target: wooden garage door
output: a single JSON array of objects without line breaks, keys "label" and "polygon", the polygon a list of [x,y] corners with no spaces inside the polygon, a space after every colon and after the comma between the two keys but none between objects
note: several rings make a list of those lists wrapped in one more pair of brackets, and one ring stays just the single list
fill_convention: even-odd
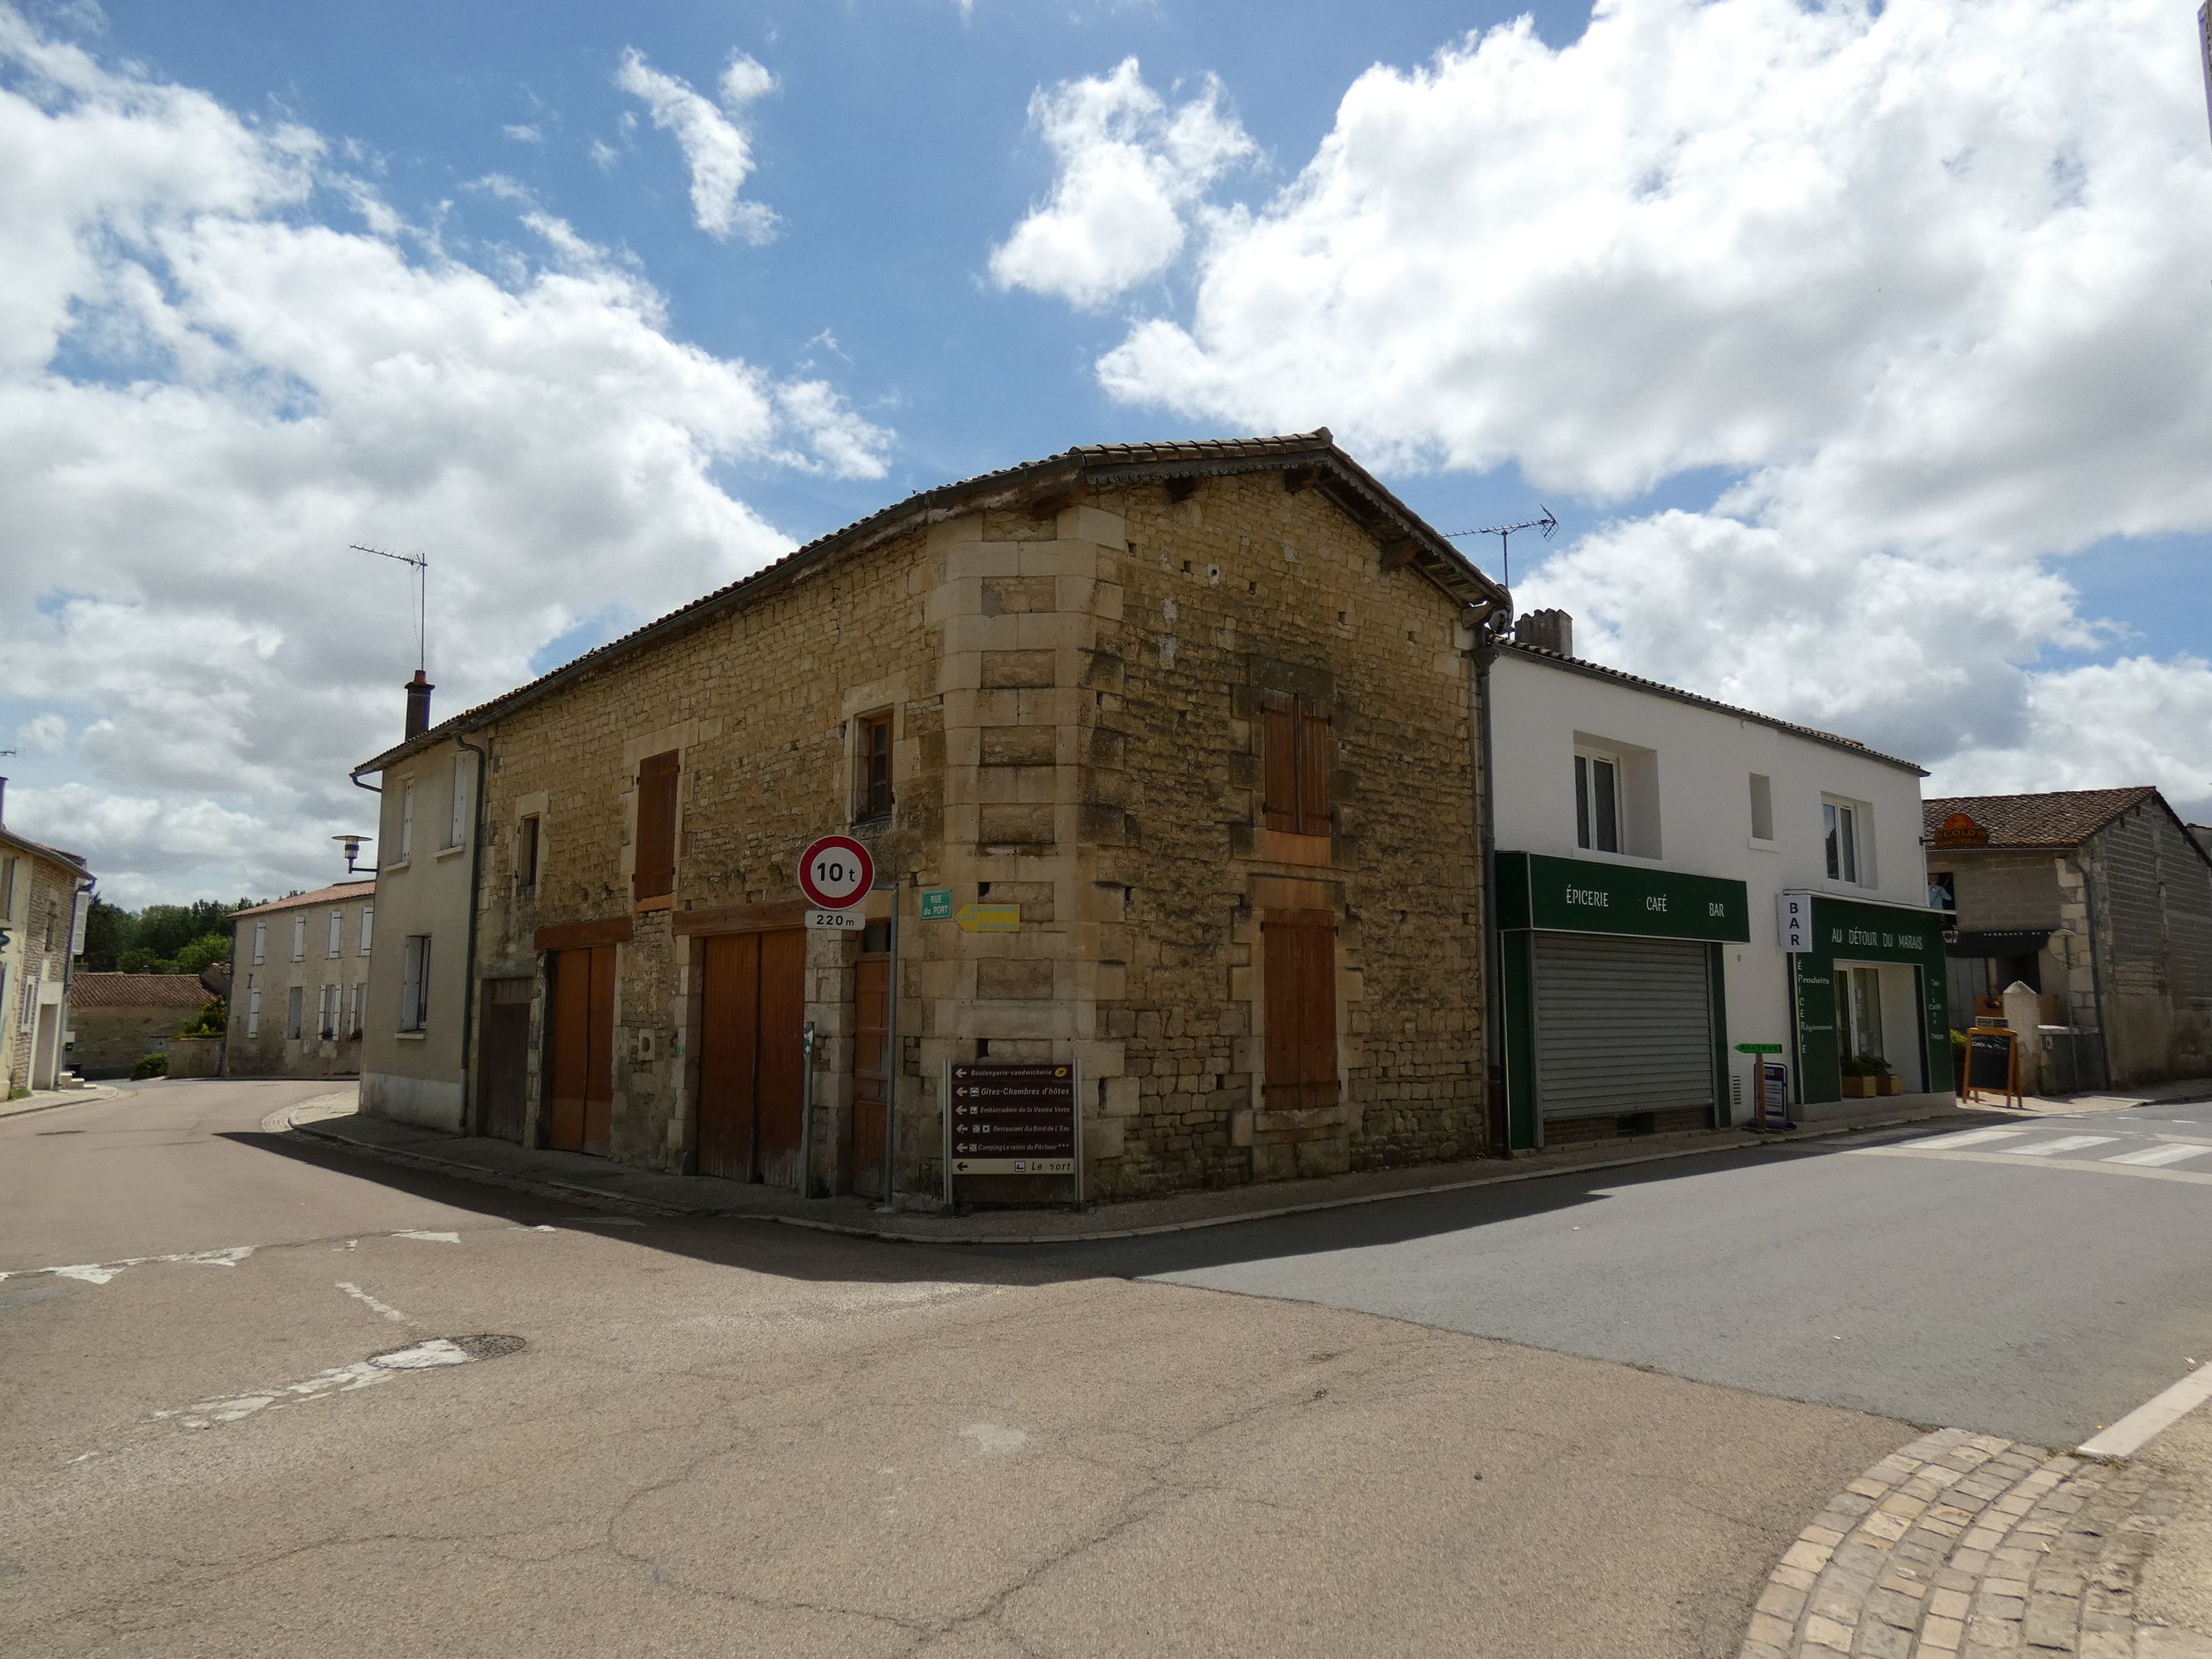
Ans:
[{"label": "wooden garage door", "polygon": [[708,936],[703,951],[697,1149],[701,1174],[797,1188],[803,1080],[801,1033],[805,1012],[805,932],[797,929]]},{"label": "wooden garage door", "polygon": [[611,945],[552,952],[553,1029],[549,1102],[548,1144],[555,1148],[605,1156],[611,1149],[613,1021],[617,947]]}]

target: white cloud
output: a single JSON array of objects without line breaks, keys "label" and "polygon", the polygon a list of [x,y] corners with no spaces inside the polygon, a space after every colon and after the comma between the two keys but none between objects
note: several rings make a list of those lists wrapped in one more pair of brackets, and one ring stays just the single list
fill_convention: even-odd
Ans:
[{"label": "white cloud", "polygon": [[[1115,398],[1247,431],[1330,428],[1372,463],[1480,471],[1513,463],[1537,489],[1621,503],[1662,485],[1711,498],[1709,508],[1607,525],[1554,557],[1521,599],[1571,602],[1596,621],[1614,661],[1855,732],[1937,764],[1938,782],[1972,782],[1989,757],[2030,742],[2075,743],[2049,773],[2124,783],[2139,756],[2048,718],[2054,653],[2099,644],[2051,560],[2110,537],[2212,532],[2212,171],[2199,67],[2160,1],[1934,0],[1882,7],[1771,0],[1601,0],[1579,40],[1549,47],[1528,19],[1454,43],[1419,69],[1371,68],[1353,81],[1310,163],[1272,197],[1221,210],[1152,196],[1118,238],[1068,230],[1133,191],[1087,172],[1109,143],[1069,143],[1054,197],[994,258],[1021,249],[1038,286],[1089,306],[1173,258],[1182,230],[1198,231],[1188,313],[1140,318],[1097,367]],[[2179,671],[2096,682],[2159,726],[2192,679]],[[2172,734],[2156,779],[2179,789],[2212,763],[2212,730]],[[1121,70],[1087,94],[1109,136]]]},{"label": "white cloud", "polygon": [[1032,95],[1029,118],[1056,159],[1058,173],[1052,191],[990,255],[990,270],[998,285],[1057,295],[1085,308],[1096,307],[1168,269],[1184,246],[1186,217],[1225,172],[1256,155],[1256,148],[1234,116],[1223,111],[1221,83],[1209,75],[1198,94],[1174,110],[1143,81],[1138,60],[1132,56],[1106,76],[1077,79]]},{"label": "white cloud", "polygon": [[57,753],[64,748],[68,736],[67,722],[60,714],[47,710],[35,716],[19,728],[15,746],[27,752],[41,755]]},{"label": "white cloud", "polygon": [[502,135],[514,142],[531,144],[543,143],[544,133],[538,126],[530,124],[510,124],[501,126]]},{"label": "white cloud", "polygon": [[[720,240],[737,234],[757,244],[771,239],[777,225],[775,213],[761,204],[738,200],[739,190],[755,166],[746,131],[683,80],[653,69],[635,47],[625,50],[616,79],[622,89],[646,102],[655,126],[675,135],[690,171],[693,211],[699,228]],[[738,52],[720,78],[725,107],[732,114],[775,88],[774,76],[754,59]]]},{"label": "white cloud", "polygon": [[21,767],[9,804],[11,824],[87,854],[120,901],[308,885],[330,876],[328,835],[368,823],[374,806],[345,773],[396,735],[414,641],[407,573],[346,550],[356,540],[428,552],[431,667],[447,713],[528,678],[532,654],[588,616],[632,623],[729,580],[787,550],[789,540],[716,483],[719,467],[779,465],[878,477],[890,437],[813,377],[790,382],[672,337],[663,299],[635,266],[535,206],[522,219],[536,237],[488,270],[462,261],[329,164],[321,137],[299,126],[251,125],[210,98],[56,45],[0,4],[0,240],[11,254],[0,289],[0,498],[9,501],[8,579],[0,587],[10,696],[32,697],[25,734],[52,731],[35,700],[66,698],[76,738],[68,760]]}]

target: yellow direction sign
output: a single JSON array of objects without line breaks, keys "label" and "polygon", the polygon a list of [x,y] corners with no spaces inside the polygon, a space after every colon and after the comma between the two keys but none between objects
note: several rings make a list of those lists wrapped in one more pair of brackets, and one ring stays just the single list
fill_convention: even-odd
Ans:
[{"label": "yellow direction sign", "polygon": [[1014,903],[969,903],[958,908],[952,918],[963,930],[970,933],[1011,933],[1018,931],[1020,927],[1020,905]]}]

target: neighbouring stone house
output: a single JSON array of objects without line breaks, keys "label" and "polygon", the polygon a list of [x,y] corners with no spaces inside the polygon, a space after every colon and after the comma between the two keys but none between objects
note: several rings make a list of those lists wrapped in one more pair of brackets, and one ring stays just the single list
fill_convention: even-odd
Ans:
[{"label": "neighbouring stone house", "polygon": [[1952,959],[1952,1020],[1963,1029],[1978,1015],[2001,1015],[2002,993],[2016,982],[2039,994],[2042,1034],[2022,1033],[2030,1060],[2049,1066],[2045,1089],[2122,1085],[2212,1074],[2212,850],[2197,840],[2155,787],[1933,799],[1924,804],[1931,886],[1956,915]]},{"label": "neighbouring stone house", "polygon": [[224,1071],[234,1077],[333,1077],[355,1075],[360,1069],[361,1043],[375,921],[375,883],[367,880],[344,882],[234,913],[233,994],[224,1041]]},{"label": "neighbouring stone house", "polygon": [[204,1008],[213,994],[194,975],[80,971],[74,975],[70,988],[71,1064],[87,1079],[127,1076],[138,1060],[151,1054],[167,1054],[171,1040]]},{"label": "neighbouring stone house", "polygon": [[[1471,1156],[1489,1145],[1475,665],[1478,633],[1504,617],[1507,596],[1322,433],[1292,438],[1091,447],[915,495],[507,695],[410,738],[356,769],[382,777],[388,839],[395,779],[439,773],[457,741],[483,750],[467,1127],[653,1167],[799,1185],[804,1144],[809,1190],[876,1190],[890,1094],[901,1193],[935,1193],[943,1175],[945,1068],[978,1060],[1078,1066],[1088,1191],[1103,1198]],[[879,873],[859,933],[809,930],[795,867],[809,842],[836,831],[866,842]],[[944,912],[973,903],[1018,906],[1018,931],[971,933]],[[1035,1178],[992,1176],[969,1196],[1043,1197]],[[399,966],[378,954],[372,1005]]]},{"label": "neighbouring stone house", "polygon": [[[0,1100],[16,1091],[51,1089],[64,1082],[71,961],[79,944],[77,927],[94,882],[82,857],[43,845],[16,834],[0,823]],[[3,802],[5,779],[0,779],[0,802]]]}]

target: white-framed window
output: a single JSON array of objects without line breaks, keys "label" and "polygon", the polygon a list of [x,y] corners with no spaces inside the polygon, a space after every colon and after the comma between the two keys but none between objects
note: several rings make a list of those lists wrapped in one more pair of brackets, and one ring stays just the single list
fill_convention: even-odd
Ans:
[{"label": "white-framed window", "polygon": [[398,1029],[404,1033],[426,1030],[428,1007],[431,939],[426,935],[408,936],[404,946],[402,994]]},{"label": "white-framed window", "polygon": [[304,1013],[304,987],[292,986],[287,992],[286,1034],[288,1040],[298,1040],[302,1036]]},{"label": "white-framed window", "polygon": [[1830,879],[1852,884],[1870,884],[1869,851],[1865,843],[1864,808],[1861,804],[1825,797],[1822,802],[1825,871]]},{"label": "white-framed window", "polygon": [[361,1039],[365,1028],[367,981],[358,981],[352,987],[350,1018],[347,1033],[351,1040]]},{"label": "white-framed window", "polygon": [[343,920],[343,910],[332,909],[328,919],[326,945],[326,958],[337,958],[341,953]]},{"label": "white-framed window", "polygon": [[294,920],[291,958],[295,962],[305,960],[307,923],[307,916],[303,913],[295,915]]},{"label": "white-framed window", "polygon": [[246,1035],[250,1037],[258,1036],[260,1015],[262,993],[260,988],[249,977],[246,1007]]},{"label": "white-framed window", "polygon": [[337,1024],[340,1006],[341,988],[334,984],[325,984],[320,988],[319,997],[318,1024],[319,1038],[324,1041],[333,1041],[337,1035]]},{"label": "white-framed window", "polygon": [[365,905],[362,908],[356,954],[365,957],[371,954],[374,910],[373,905]]},{"label": "white-framed window", "polygon": [[410,860],[415,792],[413,780],[410,778],[402,784],[399,807],[398,861],[404,864]]},{"label": "white-framed window", "polygon": [[1750,839],[1762,842],[1771,842],[1775,840],[1773,817],[1771,779],[1767,775],[1749,774]]},{"label": "white-framed window", "polygon": [[465,751],[457,750],[453,758],[449,818],[445,848],[456,848],[464,844],[466,827],[467,782],[467,757]]},{"label": "white-framed window", "polygon": [[1573,756],[1577,845],[1582,848],[1613,853],[1623,851],[1625,835],[1620,757],[1597,750],[1577,749]]},{"label": "white-framed window", "polygon": [[252,961],[255,965],[262,964],[265,957],[267,926],[265,921],[257,921],[253,925]]}]

